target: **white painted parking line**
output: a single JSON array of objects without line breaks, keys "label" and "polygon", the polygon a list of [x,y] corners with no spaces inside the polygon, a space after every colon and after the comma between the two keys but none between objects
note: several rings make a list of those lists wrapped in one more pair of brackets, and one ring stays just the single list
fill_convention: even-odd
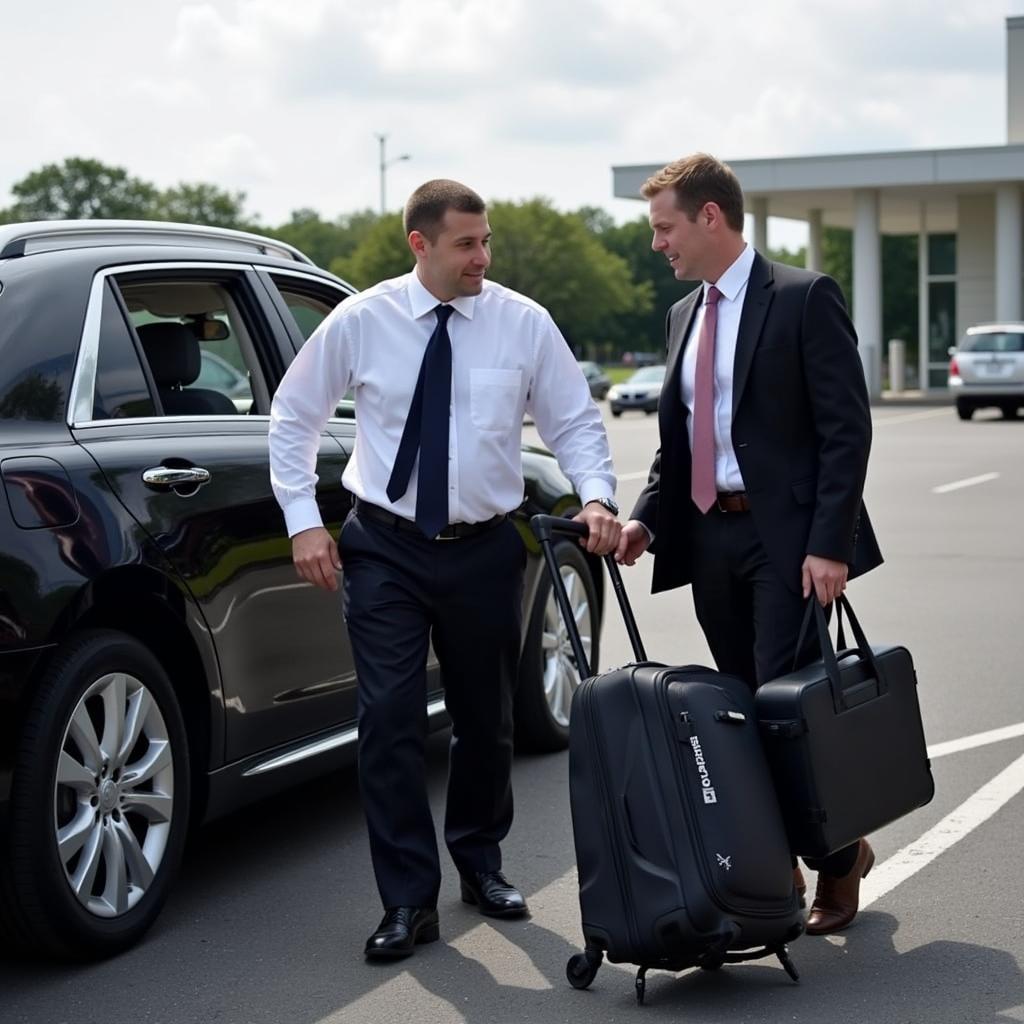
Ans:
[{"label": "white painted parking line", "polygon": [[1024,788],[1024,754],[919,838],[876,867],[862,883],[860,894],[860,908],[865,908],[911,877],[986,821]]},{"label": "white painted parking line", "polygon": [[873,425],[878,426],[904,423],[951,415],[949,406],[936,409],[930,409],[926,411],[919,411],[910,413],[873,417]]},{"label": "white painted parking line", "polygon": [[992,472],[983,474],[942,485],[932,488],[932,493],[939,494],[944,494],[964,488],[973,486],[996,479],[1001,475],[997,472]]},{"label": "white painted parking line", "polygon": [[929,746],[927,751],[929,758],[934,759],[950,754],[957,753],[993,743],[1024,736],[1024,722]]}]

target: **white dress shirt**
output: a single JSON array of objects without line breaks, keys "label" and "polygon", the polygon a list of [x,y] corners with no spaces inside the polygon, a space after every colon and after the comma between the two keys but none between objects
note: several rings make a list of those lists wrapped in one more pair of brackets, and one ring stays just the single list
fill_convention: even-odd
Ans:
[{"label": "white dress shirt", "polygon": [[[603,422],[575,358],[549,314],[533,300],[487,280],[480,295],[454,298],[448,326],[452,349],[452,395],[449,428],[449,522],[478,522],[517,508],[525,497],[520,448],[524,412],[529,411],[544,442],[553,451],[583,502],[614,495],[615,479]],[[284,512],[289,536],[323,524],[315,498],[315,467],[320,432],[349,388],[354,390],[357,430],[355,449],[341,480],[352,494],[410,520],[415,518],[418,460],[405,495],[392,504],[386,491],[428,340],[436,325],[436,300],[414,272],[379,284],[342,302],[322,323],[297,354],[273,399],[269,434],[271,479],[275,495]]]},{"label": "white dress shirt", "polygon": [[716,282],[704,282],[702,301],[685,344],[681,373],[682,398],[689,411],[687,423],[691,452],[693,441],[694,380],[699,336],[707,306],[706,297],[712,283],[722,294],[718,302],[714,374],[714,421],[716,486],[719,491],[732,492],[745,490],[731,436],[734,365],[740,317],[755,253],[751,246],[745,246],[742,252]]}]

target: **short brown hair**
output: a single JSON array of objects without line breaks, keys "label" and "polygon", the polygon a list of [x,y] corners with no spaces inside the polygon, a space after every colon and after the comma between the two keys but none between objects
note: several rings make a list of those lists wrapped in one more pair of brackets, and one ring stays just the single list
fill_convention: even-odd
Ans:
[{"label": "short brown hair", "polygon": [[640,190],[644,198],[648,199],[668,188],[674,189],[676,206],[683,211],[691,221],[696,219],[697,213],[708,202],[715,202],[722,211],[730,228],[741,233],[744,225],[744,206],[743,193],[738,178],[728,165],[705,153],[697,153],[672,162],[644,182]]},{"label": "short brown hair", "polygon": [[483,200],[475,191],[456,181],[448,179],[433,179],[419,186],[408,199],[404,209],[404,229],[407,235],[415,230],[427,237],[433,243],[437,239],[446,213],[450,209],[463,213],[481,214],[487,210]]}]

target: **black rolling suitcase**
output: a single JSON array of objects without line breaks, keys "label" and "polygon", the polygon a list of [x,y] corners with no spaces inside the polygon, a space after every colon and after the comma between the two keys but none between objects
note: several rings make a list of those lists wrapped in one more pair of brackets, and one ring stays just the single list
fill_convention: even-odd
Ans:
[{"label": "black rolling suitcase", "polygon": [[669,667],[647,661],[614,558],[605,558],[638,663],[588,678],[590,671],[554,558],[553,535],[586,536],[586,527],[567,519],[536,515],[530,523],[541,545],[583,681],[574,696],[570,721],[570,799],[578,868],[585,951],[569,959],[566,977],[576,989],[589,986],[603,959],[637,964],[636,999],[643,1001],[646,971],[653,968],[677,971],[696,966],[707,968],[776,955],[792,978],[798,979],[785,943],[801,935],[803,926],[782,819],[758,732],[753,698],[745,682],[701,666]]},{"label": "black rolling suitcase", "polygon": [[[934,789],[917,695],[917,679],[909,651],[903,646],[870,646],[846,596],[837,603],[839,653],[833,648],[824,613],[817,600],[810,599],[797,647],[799,651],[813,615],[822,653],[821,660],[761,686],[756,695],[757,711],[792,850],[807,857],[825,857],[932,800]],[[847,649],[842,620],[844,610],[857,645]]]}]

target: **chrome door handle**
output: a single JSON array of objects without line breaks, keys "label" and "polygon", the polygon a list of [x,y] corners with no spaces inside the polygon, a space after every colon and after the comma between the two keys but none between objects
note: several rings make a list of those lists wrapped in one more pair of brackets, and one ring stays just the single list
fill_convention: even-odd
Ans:
[{"label": "chrome door handle", "polygon": [[198,486],[208,483],[211,478],[210,472],[203,467],[173,468],[159,466],[142,471],[142,480],[147,486],[161,490],[172,489],[179,486]]}]

